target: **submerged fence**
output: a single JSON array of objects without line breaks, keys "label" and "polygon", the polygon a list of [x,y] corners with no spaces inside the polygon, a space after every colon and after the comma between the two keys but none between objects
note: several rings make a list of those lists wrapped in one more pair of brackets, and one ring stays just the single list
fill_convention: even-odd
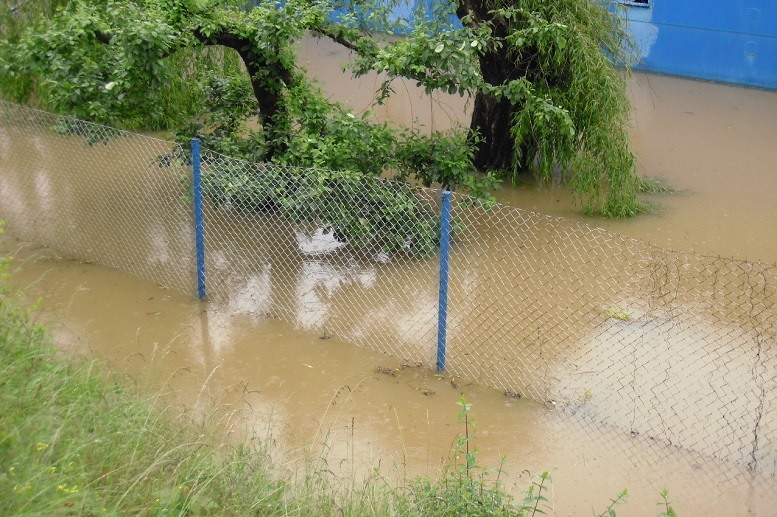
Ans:
[{"label": "submerged fence", "polygon": [[[737,465],[769,478],[777,476],[777,266],[669,251],[582,224],[498,204],[487,206],[465,196],[332,172],[250,163],[204,151],[199,160],[176,144],[0,102],[0,215],[11,233],[75,257],[93,260],[187,293],[207,292],[207,298],[239,313],[279,317],[307,330],[329,335],[415,363],[443,367],[449,374],[543,403],[549,410],[594,425],[615,429],[649,445],[662,444]],[[201,171],[202,219],[194,219],[192,169]],[[196,228],[202,229],[202,247],[195,242]]]}]

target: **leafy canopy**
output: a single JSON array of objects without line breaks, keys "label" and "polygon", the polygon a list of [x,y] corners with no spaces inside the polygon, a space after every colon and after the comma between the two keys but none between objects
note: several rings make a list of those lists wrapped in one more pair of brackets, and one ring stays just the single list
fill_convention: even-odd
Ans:
[{"label": "leafy canopy", "polygon": [[[443,0],[436,2],[430,16],[422,17],[410,35],[370,52],[360,52],[352,67],[357,76],[376,69],[387,76],[379,91],[385,96],[391,92],[391,82],[398,77],[413,77],[428,93],[434,90],[470,95],[476,99],[471,126],[478,150],[474,161],[481,170],[494,166],[516,182],[519,173],[532,167],[542,180],[551,180],[554,167],[562,171],[564,180],[581,196],[587,211],[614,217],[634,216],[645,208],[635,199],[638,183],[627,131],[630,106],[623,73],[637,57],[634,46],[615,11],[618,6],[607,0]],[[458,27],[450,20],[460,20]]]},{"label": "leafy canopy", "polygon": [[[412,22],[391,16],[397,2],[364,2],[360,0],[259,0],[137,0],[133,2],[71,0],[58,12],[30,18],[27,31],[6,32],[0,63],[6,78],[0,86],[4,94],[18,100],[35,99],[49,109],[99,122],[128,127],[177,128],[181,140],[197,135],[213,150],[261,161],[353,171],[373,176],[391,174],[404,181],[415,177],[423,184],[467,189],[482,196],[495,185],[495,175],[476,174],[478,168],[516,179],[519,172],[530,168],[547,180],[555,168],[563,172],[564,179],[582,198],[588,211],[613,216],[635,215],[642,207],[636,200],[636,177],[626,129],[629,110],[623,79],[613,63],[628,64],[631,59],[626,34],[606,2],[585,0],[462,0],[433,2],[430,14],[423,3]],[[402,128],[375,122],[368,114],[356,115],[343,106],[329,102],[297,62],[295,42],[306,34],[327,37],[354,51],[353,74],[380,71],[385,79],[376,93],[377,104],[392,94],[392,81],[398,77],[412,78],[429,93],[436,90],[471,96],[475,100],[470,129],[426,135],[417,128]],[[407,32],[403,38],[389,37],[392,32]]]}]

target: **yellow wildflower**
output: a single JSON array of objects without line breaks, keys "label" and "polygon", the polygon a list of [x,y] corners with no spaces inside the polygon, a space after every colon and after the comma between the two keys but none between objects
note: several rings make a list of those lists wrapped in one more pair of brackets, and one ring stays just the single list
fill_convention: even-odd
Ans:
[{"label": "yellow wildflower", "polygon": [[26,484],[22,486],[16,485],[13,487],[13,491],[17,493],[22,494],[30,490],[32,488],[31,487],[30,483],[24,483]]},{"label": "yellow wildflower", "polygon": [[75,494],[79,492],[78,488],[75,484],[73,487],[68,487],[68,485],[66,484],[56,486],[58,490],[64,493],[71,494]]}]

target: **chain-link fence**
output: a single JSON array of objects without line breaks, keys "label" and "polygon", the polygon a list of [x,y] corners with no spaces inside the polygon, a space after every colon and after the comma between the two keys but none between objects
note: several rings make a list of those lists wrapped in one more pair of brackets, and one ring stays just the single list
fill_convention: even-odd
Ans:
[{"label": "chain-link fence", "polygon": [[535,399],[585,420],[625,430],[632,435],[697,452],[773,475],[777,472],[777,343],[776,336],[777,266],[668,251],[611,233],[565,220],[500,206],[492,209],[460,209],[459,216],[465,222],[453,260],[456,300],[452,302],[456,331],[450,343],[452,368],[487,384]]},{"label": "chain-link fence", "polygon": [[186,192],[185,183],[191,175],[190,169],[165,163],[163,157],[175,151],[175,144],[98,125],[20,107],[0,101],[0,218],[5,219],[9,229],[20,238],[49,246],[75,258],[95,261],[188,293],[195,279],[189,267],[194,258],[191,208],[183,202]]},{"label": "chain-link fence", "polygon": [[[456,193],[452,199],[445,362],[447,373],[545,404],[554,413],[625,434],[652,447],[678,448],[771,478],[777,476],[777,348],[776,332],[777,266],[668,251],[600,229],[507,206],[484,204]],[[250,163],[205,151],[201,157],[204,206],[205,275],[208,299],[238,313],[280,317],[300,327],[434,368],[438,352],[440,276],[441,191],[343,173]],[[0,107],[0,214],[13,234],[78,258],[96,261],[194,295],[197,291],[191,168],[188,151],[175,144],[3,103]]]}]

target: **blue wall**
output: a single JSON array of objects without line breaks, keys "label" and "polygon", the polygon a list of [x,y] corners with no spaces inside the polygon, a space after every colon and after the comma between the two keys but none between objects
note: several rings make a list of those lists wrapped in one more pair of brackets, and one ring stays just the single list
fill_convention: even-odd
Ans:
[{"label": "blue wall", "polygon": [[[647,71],[777,90],[777,0],[649,0],[649,5],[626,5],[624,14],[630,31],[636,38],[642,57],[635,68]],[[395,19],[407,19],[406,30],[413,30],[412,18],[416,12],[425,11],[427,16],[431,16],[432,6],[440,0],[401,0],[394,9]],[[385,0],[375,0],[385,6]],[[622,0],[621,3],[628,4],[630,0]]]},{"label": "blue wall", "polygon": [[629,6],[625,15],[643,55],[637,68],[648,71],[772,89],[777,89],[777,0],[652,0],[650,7]]}]

